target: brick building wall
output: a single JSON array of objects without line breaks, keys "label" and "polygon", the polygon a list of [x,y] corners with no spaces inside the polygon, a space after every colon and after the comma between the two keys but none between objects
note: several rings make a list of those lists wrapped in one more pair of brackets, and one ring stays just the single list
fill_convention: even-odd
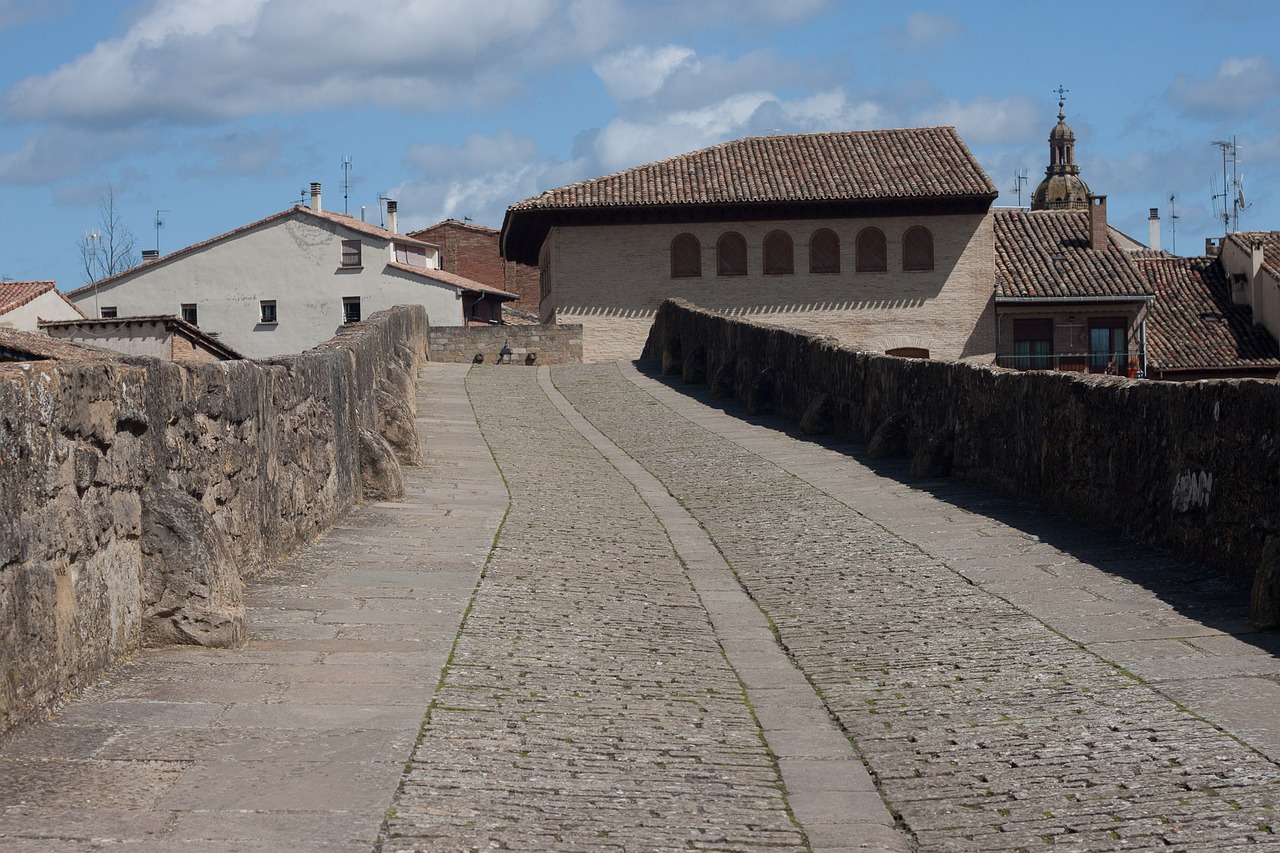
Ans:
[{"label": "brick building wall", "polygon": [[[678,297],[717,312],[834,337],[846,346],[875,353],[905,347],[927,350],[932,358],[992,361],[995,351],[993,230],[989,214],[942,216],[755,222],[590,226],[554,229],[548,241],[547,266],[555,321],[584,325],[584,359],[638,358],[655,312],[665,298]],[[887,245],[887,273],[856,273],[854,247],[856,235],[869,225],[883,230]],[[926,271],[903,271],[902,235],[915,225],[927,226],[934,238],[934,269]],[[809,273],[809,238],[819,228],[831,228],[839,236],[841,252],[840,273]],[[747,276],[716,276],[716,241],[729,229],[742,234],[747,244]],[[683,232],[695,235],[701,244],[701,277],[675,279],[671,274],[671,240]],[[793,241],[794,274],[763,275],[763,242],[766,235],[781,228]]]},{"label": "brick building wall", "polygon": [[408,236],[440,245],[442,255],[442,268],[447,271],[520,296],[518,300],[506,304],[507,308],[534,313],[538,310],[539,275],[537,268],[504,260],[499,251],[499,231],[454,220],[447,220]]}]

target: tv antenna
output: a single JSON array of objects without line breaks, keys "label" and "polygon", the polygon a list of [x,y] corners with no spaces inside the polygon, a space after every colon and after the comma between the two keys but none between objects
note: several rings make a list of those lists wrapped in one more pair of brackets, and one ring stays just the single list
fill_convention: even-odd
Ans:
[{"label": "tv antenna", "polygon": [[349,177],[352,161],[350,156],[343,156],[341,163],[343,174],[343,182],[342,182],[344,197],[344,215],[348,215],[348,198],[350,185],[350,181]]},{"label": "tv antenna", "polygon": [[1015,176],[1015,182],[1012,190],[1017,194],[1017,207],[1022,208],[1022,189],[1028,182],[1028,177],[1025,169],[1018,172]]},{"label": "tv antenna", "polygon": [[[1239,149],[1234,134],[1230,140],[1216,140],[1211,143],[1221,149],[1223,160],[1222,192],[1215,192],[1213,198],[1216,208],[1221,197],[1221,208],[1219,214],[1224,222],[1224,232],[1228,233],[1238,231],[1239,225],[1238,220],[1240,211],[1247,207],[1243,193],[1241,181],[1238,174],[1238,161]],[[1229,182],[1227,175],[1228,162],[1231,168],[1231,177]]]},{"label": "tv antenna", "polygon": [[1170,215],[1172,239],[1171,240],[1171,253],[1176,255],[1176,230],[1179,217],[1176,211],[1176,193],[1171,193],[1169,197],[1170,207]]},{"label": "tv antenna", "polygon": [[384,193],[379,192],[378,196],[380,216],[380,227],[385,228],[386,226],[385,211],[385,204],[389,197]]},{"label": "tv antenna", "polygon": [[158,255],[160,251],[160,230],[165,225],[165,221],[161,215],[162,213],[171,212],[169,209],[157,209],[155,216],[154,225],[156,232],[156,250]]}]

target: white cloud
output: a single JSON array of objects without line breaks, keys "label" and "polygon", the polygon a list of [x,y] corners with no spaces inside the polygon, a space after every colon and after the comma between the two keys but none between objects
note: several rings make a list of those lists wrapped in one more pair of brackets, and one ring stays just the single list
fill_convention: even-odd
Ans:
[{"label": "white cloud", "polygon": [[915,12],[908,15],[905,27],[885,30],[885,36],[889,41],[904,50],[916,50],[935,49],[963,35],[964,29],[956,19],[948,15],[937,15],[921,12]]},{"label": "white cloud", "polygon": [[966,103],[949,99],[921,110],[915,116],[915,124],[954,126],[968,144],[1015,144],[1029,142],[1041,131],[1047,133],[1050,128],[1044,113],[1030,97],[1022,95],[1002,99],[985,96],[980,96]]},{"label": "white cloud", "polygon": [[1226,117],[1246,114],[1280,97],[1280,73],[1269,59],[1260,55],[1242,58],[1230,57],[1223,61],[1214,75],[1204,80],[1195,80],[1185,75],[1178,75],[1165,93],[1166,100],[1189,114],[1207,117]]},{"label": "white cloud", "polygon": [[695,53],[691,49],[674,45],[659,48],[633,47],[600,59],[593,67],[614,100],[625,101],[650,97],[658,92],[677,68],[691,62],[696,66]]},{"label": "white cloud", "polygon": [[469,218],[480,224],[498,228],[508,205],[546,189],[592,176],[585,165],[576,159],[558,164],[544,157],[533,140],[507,130],[493,136],[471,135],[459,146],[415,145],[406,153],[405,164],[416,176],[390,190],[389,195],[398,200],[406,230],[422,228],[446,218]]},{"label": "white cloud", "polygon": [[107,132],[93,132],[78,130],[69,130],[31,135],[14,149],[0,152],[0,184],[35,185],[57,181],[88,170],[101,170],[109,163],[126,153],[136,153],[147,150],[150,141],[139,131],[127,129]]},{"label": "white cloud", "polygon": [[369,0],[354,6],[345,0],[159,0],[121,37],[100,42],[92,51],[48,74],[24,79],[4,95],[4,108],[12,118],[119,125],[148,119],[218,121],[269,111],[291,111],[373,104],[390,107],[429,110],[455,103],[491,102],[519,91],[521,72],[538,63],[571,61],[598,50],[599,29],[616,18],[616,5],[606,1],[592,4],[562,0],[416,0]]}]

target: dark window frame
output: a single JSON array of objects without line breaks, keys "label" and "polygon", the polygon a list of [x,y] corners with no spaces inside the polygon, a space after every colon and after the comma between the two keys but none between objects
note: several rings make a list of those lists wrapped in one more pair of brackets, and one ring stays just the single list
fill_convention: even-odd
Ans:
[{"label": "dark window frame", "polygon": [[685,232],[673,237],[670,248],[671,278],[702,278],[701,253],[701,243],[695,235]]},{"label": "dark window frame", "polygon": [[855,270],[859,273],[882,273],[887,272],[887,242],[884,232],[876,227],[870,226],[860,230],[855,240]]},{"label": "dark window frame", "polygon": [[932,271],[935,267],[933,235],[927,227],[917,225],[910,228],[904,233],[902,240],[902,267],[904,271]]},{"label": "dark window frame", "polygon": [[767,275],[794,275],[794,242],[790,234],[783,230],[779,229],[770,232],[766,235],[762,243],[763,273]]},{"label": "dark window frame", "polygon": [[[748,272],[748,255],[746,239],[743,235],[735,231],[728,231],[719,237],[716,244],[717,264],[717,276],[746,276]],[[730,263],[740,260],[740,266]]]},{"label": "dark window frame", "polygon": [[180,315],[182,320],[194,326],[198,326],[198,309],[196,303],[185,303],[180,305]]},{"label": "dark window frame", "polygon": [[341,267],[346,268],[358,268],[362,267],[362,241],[358,240],[351,240],[343,239],[341,245],[342,249],[341,254]]},{"label": "dark window frame", "polygon": [[[815,231],[811,236],[809,242],[809,273],[814,274],[837,274],[841,272],[840,243],[839,236],[833,229],[822,228]],[[819,241],[826,242],[830,245],[821,245]]]},{"label": "dark window frame", "polygon": [[1048,370],[1053,369],[1054,318],[1015,318],[1013,322],[1014,355],[1011,366],[1020,370]]},{"label": "dark window frame", "polygon": [[260,318],[259,323],[267,325],[274,325],[278,324],[278,317],[277,304],[276,300],[260,300]]},{"label": "dark window frame", "polygon": [[343,323],[350,324],[360,322],[362,318],[361,299],[359,296],[342,297]]}]

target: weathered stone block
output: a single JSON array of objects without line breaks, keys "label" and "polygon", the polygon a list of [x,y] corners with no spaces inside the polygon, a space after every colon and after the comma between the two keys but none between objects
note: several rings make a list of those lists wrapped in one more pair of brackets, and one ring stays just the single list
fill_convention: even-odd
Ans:
[{"label": "weathered stone block", "polygon": [[203,506],[190,495],[167,484],[144,491],[143,497],[141,549],[143,572],[143,637],[149,644],[190,644],[214,647],[234,647],[245,640],[245,613],[241,593],[241,574],[228,543]]}]

